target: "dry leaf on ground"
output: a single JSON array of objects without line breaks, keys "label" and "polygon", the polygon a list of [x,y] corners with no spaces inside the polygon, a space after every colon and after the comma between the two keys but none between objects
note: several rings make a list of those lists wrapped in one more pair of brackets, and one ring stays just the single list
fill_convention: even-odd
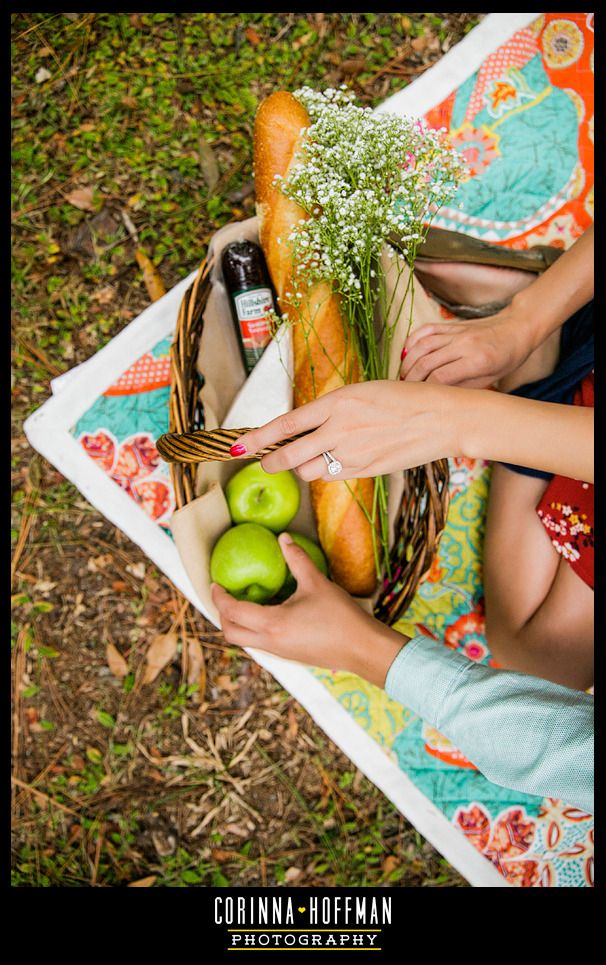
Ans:
[{"label": "dry leaf on ground", "polygon": [[130,883],[127,887],[151,887],[155,883],[157,876],[153,875],[154,876],[149,876]]},{"label": "dry leaf on ground", "polygon": [[93,189],[90,187],[82,187],[74,190],[65,196],[65,200],[70,204],[78,209],[90,211],[94,210],[93,195]]},{"label": "dry leaf on ground", "polygon": [[298,731],[298,723],[294,709],[290,704],[288,710],[288,724],[287,733],[288,737],[292,739],[296,738]]},{"label": "dry leaf on ground", "polygon": [[206,671],[203,651],[200,642],[194,638],[189,638],[187,642],[188,662],[188,672],[187,683],[190,685],[198,684],[200,700],[203,699],[206,687]]},{"label": "dry leaf on ground", "polygon": [[225,825],[224,830],[227,833],[240,837],[248,839],[251,833],[245,828],[241,826],[234,823],[229,823]]},{"label": "dry leaf on ground", "polygon": [[112,674],[117,678],[122,679],[128,675],[129,671],[127,662],[117,649],[112,643],[108,643],[106,649],[107,664]]},{"label": "dry leaf on ground", "polygon": [[144,580],[146,569],[144,562],[139,562],[134,564],[127,564],[125,568],[127,572],[128,572],[140,580]]},{"label": "dry leaf on ground", "polygon": [[159,272],[145,252],[141,249],[137,249],[135,253],[137,262],[143,271],[143,279],[149,295],[152,301],[156,301],[167,292]]},{"label": "dry leaf on ground", "polygon": [[388,855],[383,862],[383,875],[387,876],[397,869],[400,863],[398,859],[395,855]]},{"label": "dry leaf on ground", "polygon": [[35,81],[39,84],[44,82],[50,79],[52,75],[45,67],[40,67],[35,75]]},{"label": "dry leaf on ground", "polygon": [[252,27],[248,27],[245,31],[245,36],[251,45],[256,46],[261,42],[261,38],[257,32]]},{"label": "dry leaf on ground", "polygon": [[428,37],[424,34],[414,38],[411,42],[411,48],[416,52],[422,52],[426,47],[428,43]]},{"label": "dry leaf on ground", "polygon": [[150,646],[146,655],[146,668],[143,680],[144,684],[153,682],[165,666],[171,662],[177,651],[178,638],[176,633],[167,633],[155,637]]},{"label": "dry leaf on ground", "polygon": [[241,857],[238,851],[215,848],[211,849],[211,854],[212,858],[218,862],[221,862],[234,859],[240,859]]},{"label": "dry leaf on ground", "polygon": [[201,169],[207,185],[209,196],[213,193],[219,180],[219,168],[211,145],[201,136],[199,139],[199,153]]},{"label": "dry leaf on ground", "polygon": [[116,289],[112,286],[105,286],[92,293],[91,299],[102,305],[108,304],[110,302],[114,299],[117,293]]},{"label": "dry leaf on ground", "polygon": [[293,50],[297,50],[306,45],[310,42],[314,35],[313,30],[296,39],[292,44]]},{"label": "dry leaf on ground", "polygon": [[352,75],[360,73],[367,69],[368,69],[368,62],[366,58],[361,57],[359,58],[351,58],[341,62],[341,68],[344,73]]}]

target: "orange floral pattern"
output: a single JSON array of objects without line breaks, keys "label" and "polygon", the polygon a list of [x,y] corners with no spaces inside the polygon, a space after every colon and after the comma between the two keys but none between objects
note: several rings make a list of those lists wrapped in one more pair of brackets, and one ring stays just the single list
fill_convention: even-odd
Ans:
[{"label": "orange floral pattern", "polygon": [[451,131],[448,137],[449,145],[461,153],[465,158],[469,173],[468,178],[478,177],[501,154],[498,147],[499,141],[499,136],[491,132],[484,126],[477,128],[473,127],[469,122],[465,122],[460,128]]}]

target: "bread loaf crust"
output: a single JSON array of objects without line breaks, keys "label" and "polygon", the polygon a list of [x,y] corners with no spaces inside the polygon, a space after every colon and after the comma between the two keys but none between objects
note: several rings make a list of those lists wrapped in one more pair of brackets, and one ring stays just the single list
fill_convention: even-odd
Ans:
[{"label": "bread loaf crust", "polygon": [[[282,312],[292,313],[286,296],[293,290],[294,270],[292,251],[288,238],[294,225],[307,215],[300,206],[285,196],[274,180],[276,173],[286,178],[302,140],[302,130],[310,125],[309,114],[291,93],[279,91],[264,99],[257,112],[254,130],[254,164],[256,199],[260,240]],[[358,502],[363,503],[369,515],[372,510],[374,483],[371,479],[326,482],[318,479],[310,484],[312,505],[320,542],[328,558],[333,579],[355,596],[369,596],[375,591],[376,579],[371,524]],[[294,379],[294,406],[299,406],[347,383],[359,381],[359,370],[355,355],[347,336],[338,298],[327,283],[319,283],[304,291],[305,298],[293,325]]]}]

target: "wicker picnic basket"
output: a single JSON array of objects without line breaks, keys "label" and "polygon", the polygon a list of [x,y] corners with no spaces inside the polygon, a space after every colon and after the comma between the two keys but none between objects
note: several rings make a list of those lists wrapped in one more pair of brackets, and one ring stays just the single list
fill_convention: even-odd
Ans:
[{"label": "wicker picnic basket", "polygon": [[[421,581],[430,569],[446,519],[449,496],[449,473],[447,459],[403,471],[403,492],[395,523],[394,541],[390,551],[391,578],[383,580],[374,608],[374,615],[385,624],[392,625],[405,613]],[[203,379],[196,367],[199,342],[204,323],[204,314],[211,288],[211,264],[205,257],[192,285],[186,292],[180,307],[171,355],[172,376],[170,400],[170,433],[178,435],[169,444],[174,460],[176,451],[185,452],[189,446],[188,440],[179,440],[178,436],[204,429],[203,414],[198,396]],[[464,262],[518,269],[541,275],[562,253],[562,249],[547,245],[535,245],[526,250],[510,249],[457,232],[430,226],[427,231],[421,253],[424,260]],[[170,462],[177,508],[182,508],[196,497],[196,462]],[[503,307],[496,303],[478,308],[444,302],[455,314],[465,317],[482,317]],[[221,438],[212,448],[229,446],[230,430],[220,430]],[[397,248],[401,247],[401,241],[394,232],[387,240]],[[245,428],[234,430],[234,439]]]},{"label": "wicker picnic basket", "polygon": [[[384,579],[374,609],[375,616],[385,624],[392,625],[405,613],[421,580],[430,568],[446,518],[448,503],[448,464],[446,459],[403,472],[404,490],[395,525],[395,539],[390,551],[392,580]],[[204,324],[204,314],[211,288],[211,263],[205,258],[201,264],[194,282],[186,291],[179,310],[174,340],[171,349],[171,385],[169,415],[170,433],[182,434],[204,429],[203,414],[197,395],[204,379],[196,369],[199,342]],[[177,509],[181,508],[196,498],[196,464],[191,462],[170,462]]]}]

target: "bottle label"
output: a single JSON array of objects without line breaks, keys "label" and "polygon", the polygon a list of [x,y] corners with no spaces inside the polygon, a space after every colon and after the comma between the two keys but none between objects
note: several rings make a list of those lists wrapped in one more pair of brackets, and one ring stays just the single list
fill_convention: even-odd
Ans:
[{"label": "bottle label", "polygon": [[259,358],[262,351],[271,339],[271,333],[268,315],[274,308],[273,297],[270,289],[266,287],[261,287],[254,289],[249,289],[233,295],[234,303],[239,324],[247,364],[252,368]]}]

